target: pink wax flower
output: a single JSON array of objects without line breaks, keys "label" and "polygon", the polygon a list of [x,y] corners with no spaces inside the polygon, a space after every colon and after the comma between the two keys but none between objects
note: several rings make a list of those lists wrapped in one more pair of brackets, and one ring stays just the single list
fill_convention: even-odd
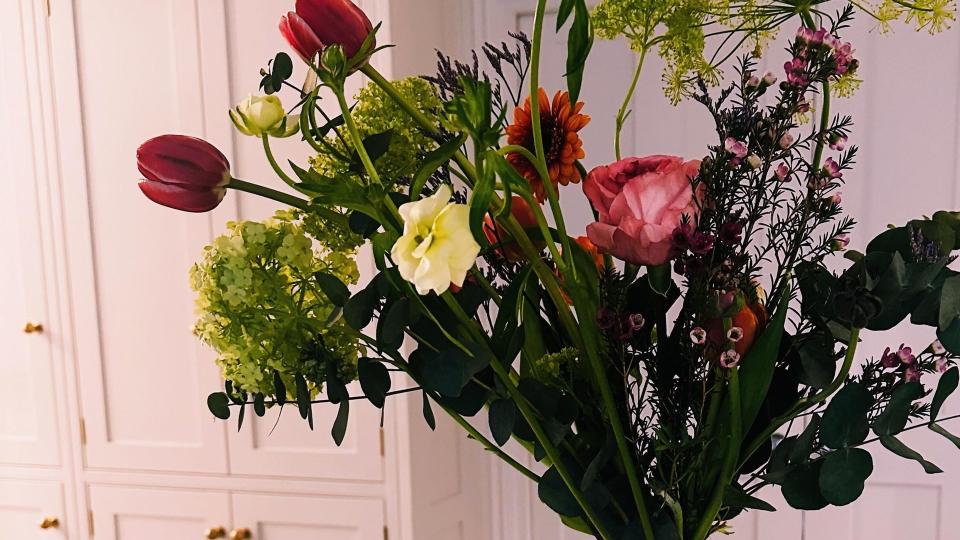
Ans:
[{"label": "pink wax flower", "polygon": [[919,381],[921,377],[921,372],[917,366],[914,365],[907,368],[904,372],[904,378],[905,382],[912,382]]},{"label": "pink wax flower", "polygon": [[947,373],[948,366],[948,362],[946,357],[938,357],[935,361],[935,367],[937,372],[941,374]]},{"label": "pink wax flower", "polygon": [[775,169],[774,173],[777,179],[782,182],[786,180],[789,177],[790,171],[789,167],[784,163],[780,163]]},{"label": "pink wax flower", "polygon": [[656,155],[642,158],[628,158],[612,164],[595,168],[587,177],[583,184],[583,190],[599,217],[598,221],[587,226],[587,234],[590,240],[603,251],[627,262],[640,265],[662,265],[674,256],[673,233],[681,223],[683,216],[688,216],[693,223],[698,215],[698,203],[690,180],[699,173],[699,161],[687,161],[675,156]]},{"label": "pink wax flower", "polygon": [[909,365],[914,363],[915,357],[912,353],[912,347],[907,347],[901,346],[897,353],[897,357],[898,357],[901,363]]},{"label": "pink wax flower", "polygon": [[947,351],[943,345],[939,340],[935,340],[931,343],[930,348],[934,355],[941,356],[945,355]]},{"label": "pink wax flower", "polygon": [[790,148],[795,142],[795,137],[791,133],[787,132],[780,138],[778,143],[781,149],[786,150]]},{"label": "pink wax flower", "polygon": [[829,147],[834,150],[841,151],[845,149],[848,140],[847,136],[836,134],[832,134],[829,139]]},{"label": "pink wax flower", "polygon": [[810,81],[806,72],[808,64],[807,61],[801,58],[795,58],[783,64],[787,77],[787,82],[792,85],[799,86],[805,86]]},{"label": "pink wax flower", "polygon": [[746,144],[732,137],[727,137],[724,142],[724,149],[729,153],[733,155],[737,158],[743,158],[747,156],[748,150]]},{"label": "pink wax flower", "polygon": [[727,369],[731,369],[737,366],[740,362],[741,357],[739,353],[734,349],[730,349],[722,353],[720,357],[719,362],[722,367]]},{"label": "pink wax flower", "polygon": [[706,343],[707,333],[702,327],[696,327],[691,330],[690,335],[691,342],[696,345],[702,345]]},{"label": "pink wax flower", "polygon": [[886,347],[884,352],[881,358],[881,362],[884,367],[890,369],[897,367],[900,364],[899,359],[896,353],[891,351],[890,347]]},{"label": "pink wax flower", "polygon": [[847,234],[839,234],[833,238],[832,246],[834,251],[844,251],[850,243],[850,236]]},{"label": "pink wax flower", "polygon": [[839,164],[832,158],[827,158],[822,166],[822,171],[824,175],[832,179],[842,178],[843,175],[840,168]]}]

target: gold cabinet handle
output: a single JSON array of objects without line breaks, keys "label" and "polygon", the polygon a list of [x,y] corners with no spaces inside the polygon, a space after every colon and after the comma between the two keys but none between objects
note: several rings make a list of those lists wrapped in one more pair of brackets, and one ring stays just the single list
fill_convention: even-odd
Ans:
[{"label": "gold cabinet handle", "polygon": [[238,528],[231,531],[229,536],[229,540],[250,540],[253,536],[251,530],[247,528]]},{"label": "gold cabinet handle", "polygon": [[60,524],[59,519],[56,517],[48,516],[43,518],[39,525],[40,528],[45,530],[48,529],[55,529],[59,528]]},{"label": "gold cabinet handle", "polygon": [[219,539],[225,537],[227,533],[225,528],[222,526],[217,526],[209,528],[205,531],[205,538],[211,540]]},{"label": "gold cabinet handle", "polygon": [[42,323],[27,322],[24,327],[23,331],[28,334],[39,333],[43,333],[44,327]]}]

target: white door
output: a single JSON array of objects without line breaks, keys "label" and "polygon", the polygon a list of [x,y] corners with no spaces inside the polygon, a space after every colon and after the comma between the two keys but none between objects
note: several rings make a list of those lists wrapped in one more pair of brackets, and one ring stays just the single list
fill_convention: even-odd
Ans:
[{"label": "white door", "polygon": [[139,143],[162,132],[205,136],[208,117],[220,119],[228,106],[205,88],[226,88],[225,51],[222,11],[215,12],[216,3],[197,0],[64,0],[54,3],[50,26],[61,137],[62,183],[82,408],[87,430],[86,462],[89,467],[216,472],[227,472],[224,426],[214,420],[205,407],[205,396],[221,387],[211,356],[189,331],[195,316],[187,272],[211,236],[211,219],[221,219],[217,214],[195,215],[173,211],[148,202],[138,189],[135,153]]},{"label": "white door", "polygon": [[61,483],[49,481],[38,481],[0,480],[0,532],[3,538],[14,540],[61,540],[71,537],[68,533],[65,513],[63,489]]},{"label": "white door", "polygon": [[32,32],[25,32],[23,28],[32,27],[33,1],[11,0],[0,4],[0,71],[18,82],[6,86],[0,105],[0,125],[17,127],[17,136],[5,136],[0,147],[0,227],[9,242],[0,269],[0,393],[7,404],[0,409],[0,463],[55,465],[58,460],[55,378],[52,371],[51,342],[61,336],[48,317],[44,270],[44,260],[39,183],[46,181],[43,161],[41,100],[38,88],[38,56]]},{"label": "white door", "polygon": [[93,518],[93,537],[117,540],[185,540],[209,538],[226,538],[231,524],[229,496],[226,492],[93,485],[89,487],[89,503]]},{"label": "white door", "polygon": [[347,497],[293,496],[236,493],[232,495],[233,504],[234,530],[245,529],[250,531],[252,540],[377,540],[385,537],[384,503],[381,499]]},{"label": "white door", "polygon": [[[960,92],[960,33],[956,29],[934,37],[902,26],[891,36],[881,35],[863,15],[845,37],[856,46],[864,86],[852,99],[833,102],[836,114],[852,114],[855,122],[851,141],[862,148],[844,191],[844,206],[858,221],[853,247],[860,249],[889,223],[901,223],[939,209],[960,207],[960,152],[958,96]],[[848,507],[805,513],[790,510],[775,488],[764,492],[780,511],[775,514],[753,513],[736,521],[738,538],[753,539],[883,540],[959,538],[960,514],[949,510],[960,504],[960,456],[952,444],[922,429],[903,436],[905,441],[948,472],[927,477],[916,463],[894,456],[881,447],[872,448],[876,469],[861,499]],[[648,58],[624,133],[624,155],[674,154],[696,159],[714,138],[711,122],[700,104],[686,101],[673,108],[662,94],[661,60]],[[633,73],[635,56],[623,43],[597,40],[590,58],[581,99],[592,122],[583,132],[587,168],[613,161],[614,118]],[[521,486],[511,470],[503,466],[500,489],[493,500],[514,502],[501,504],[500,538],[542,540],[577,536],[561,528],[555,517],[538,502],[535,488]],[[474,17],[480,40],[503,41],[508,30],[532,31],[534,1],[526,0],[482,0]],[[566,48],[563,34],[557,37],[548,23],[542,63],[544,71],[541,84],[549,94],[566,88],[562,76]],[[886,343],[867,333],[861,350],[863,355],[880,355],[884,347],[906,342],[922,350],[933,338],[929,332],[906,329],[886,337]],[[591,220],[589,209],[577,186],[567,187],[563,201],[571,234],[582,234],[583,226]],[[776,44],[764,63],[777,74],[784,59]],[[783,35],[791,35],[793,28],[784,28]]]}]

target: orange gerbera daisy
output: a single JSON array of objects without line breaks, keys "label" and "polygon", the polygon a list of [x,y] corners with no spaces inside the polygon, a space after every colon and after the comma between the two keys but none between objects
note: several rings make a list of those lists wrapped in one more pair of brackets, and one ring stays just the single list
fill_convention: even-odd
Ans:
[{"label": "orange gerbera daisy", "polygon": [[[544,89],[540,88],[539,93],[539,106],[543,140],[550,179],[555,188],[559,184],[577,183],[582,179],[575,162],[585,157],[582,141],[578,132],[589,123],[590,117],[580,113],[584,104],[578,101],[575,106],[571,104],[569,92],[557,92],[551,104]],[[532,126],[531,99],[528,97],[524,105],[514,111],[514,122],[506,128],[508,144],[522,146],[535,153]],[[538,201],[542,203],[546,199],[545,187],[533,163],[518,153],[509,153],[507,159],[530,184]]]}]

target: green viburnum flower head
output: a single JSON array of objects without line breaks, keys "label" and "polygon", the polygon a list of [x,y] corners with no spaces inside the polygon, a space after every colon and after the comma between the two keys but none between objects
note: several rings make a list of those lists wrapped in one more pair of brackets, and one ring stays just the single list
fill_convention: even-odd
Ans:
[{"label": "green viburnum flower head", "polygon": [[318,336],[337,362],[341,379],[348,382],[354,378],[361,346],[342,320],[328,321],[335,308],[317,284],[314,274],[321,271],[332,274],[349,284],[356,283],[359,274],[352,250],[317,249],[295,212],[283,211],[263,222],[230,222],[226,233],[205,248],[201,259],[191,270],[192,287],[197,292],[195,333],[218,353],[217,362],[225,379],[233,381],[235,388],[251,393],[274,394],[273,373],[279,372],[291,394],[295,388],[294,376],[305,376],[313,392],[318,392],[326,378],[326,367],[315,360],[301,358],[303,352]]},{"label": "green viburnum flower head", "polygon": [[[412,177],[417,171],[420,156],[436,148],[436,142],[422,131],[417,123],[405,112],[377,84],[371,83],[356,95],[352,115],[362,138],[392,130],[393,134],[387,152],[374,162],[386,188],[391,191],[398,181]],[[430,83],[418,77],[411,77],[394,82],[395,86],[401,95],[420,109],[427,117],[436,118],[442,110],[442,103]],[[348,175],[350,165],[332,153],[323,152],[311,159],[311,164],[321,175],[331,178]],[[327,143],[343,155],[351,155],[343,141],[332,132],[327,138]],[[343,137],[349,137],[344,131]]]}]

